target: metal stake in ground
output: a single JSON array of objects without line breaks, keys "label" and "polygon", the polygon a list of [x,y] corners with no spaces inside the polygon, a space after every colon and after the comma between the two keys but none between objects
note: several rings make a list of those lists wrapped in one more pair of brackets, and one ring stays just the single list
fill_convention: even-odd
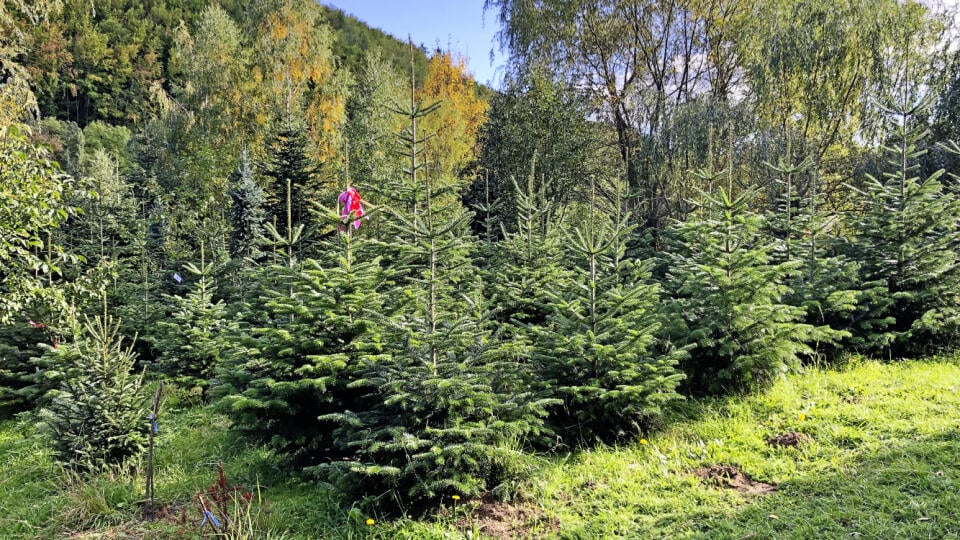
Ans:
[{"label": "metal stake in ground", "polygon": [[146,487],[146,494],[148,501],[148,507],[147,511],[152,514],[155,510],[154,475],[154,439],[159,430],[158,427],[158,415],[164,383],[161,381],[155,395],[152,407],[151,412],[148,416],[150,422],[149,437],[149,442],[147,458]]}]

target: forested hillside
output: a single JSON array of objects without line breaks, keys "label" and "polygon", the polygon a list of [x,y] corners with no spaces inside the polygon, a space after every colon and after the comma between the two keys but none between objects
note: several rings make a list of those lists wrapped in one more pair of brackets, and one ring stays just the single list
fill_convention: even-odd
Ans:
[{"label": "forested hillside", "polygon": [[13,0],[0,6],[0,413],[36,420],[54,457],[80,477],[111,468],[141,469],[156,432],[156,387],[228,420],[223,429],[275,453],[276,468],[330,489],[338,504],[375,506],[384,515],[421,512],[445,497],[509,499],[533,469],[534,456],[599,444],[631,442],[663,425],[665,414],[685,399],[756,392],[809,364],[829,365],[856,353],[890,360],[953,352],[960,343],[960,54],[952,15],[911,0],[615,0],[486,0],[511,59],[499,91],[478,87],[456,51],[424,51],[311,0],[168,0],[154,1]]}]

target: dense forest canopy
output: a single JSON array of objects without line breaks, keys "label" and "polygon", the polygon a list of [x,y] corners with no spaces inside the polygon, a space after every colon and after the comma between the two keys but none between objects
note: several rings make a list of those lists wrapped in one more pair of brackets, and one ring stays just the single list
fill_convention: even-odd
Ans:
[{"label": "dense forest canopy", "polygon": [[[448,493],[509,495],[509,482],[526,474],[531,450],[627,439],[653,427],[667,407],[684,396],[749,391],[809,362],[833,361],[851,351],[896,358],[954,349],[960,323],[960,123],[960,61],[952,15],[911,0],[486,0],[511,58],[501,90],[478,86],[455,51],[426,51],[371,29],[346,14],[308,0],[12,1],[0,2],[0,401],[4,414],[39,408],[63,460],[81,468],[122,461],[141,452],[144,437],[136,400],[143,378],[176,384],[231,417],[232,428],[283,453],[287,465],[356,497],[374,494],[398,510]],[[101,405],[115,408],[116,426],[93,422]]]}]

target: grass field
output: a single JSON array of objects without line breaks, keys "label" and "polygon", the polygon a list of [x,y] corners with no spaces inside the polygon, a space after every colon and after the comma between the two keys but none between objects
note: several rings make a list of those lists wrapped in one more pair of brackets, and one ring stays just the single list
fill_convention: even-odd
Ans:
[{"label": "grass field", "polygon": [[783,380],[764,393],[712,401],[688,401],[673,411],[660,430],[629,446],[571,452],[543,460],[537,474],[522,489],[522,500],[510,504],[463,500],[437,501],[437,511],[423,519],[384,520],[375,509],[343,508],[327,488],[280,471],[271,452],[244,442],[229,432],[227,420],[207,410],[168,402],[157,449],[157,497],[167,504],[167,515],[157,520],[142,519],[143,480],[130,474],[103,474],[84,481],[58,468],[29,417],[0,425],[0,538],[200,538],[200,513],[192,499],[197,489],[206,489],[216,478],[216,464],[223,461],[229,481],[255,489],[259,484],[263,502],[252,506],[249,523],[255,538],[661,538],[959,538],[960,532],[960,364],[955,358],[890,364],[856,360],[840,370],[809,370]]}]

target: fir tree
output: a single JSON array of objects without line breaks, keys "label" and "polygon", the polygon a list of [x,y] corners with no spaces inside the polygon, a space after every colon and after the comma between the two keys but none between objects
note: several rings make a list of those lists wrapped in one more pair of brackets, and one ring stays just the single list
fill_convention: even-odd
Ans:
[{"label": "fir tree", "polygon": [[320,245],[326,256],[320,260],[308,259],[296,268],[282,263],[265,267],[258,273],[264,295],[259,301],[261,305],[249,313],[243,329],[229,338],[234,343],[219,373],[214,395],[220,397],[219,406],[234,419],[235,427],[265,439],[303,465],[341,457],[341,450],[336,447],[337,426],[319,418],[365,407],[363,393],[349,386],[364,372],[363,361],[380,362],[384,353],[382,291],[388,282],[379,260],[371,254],[370,243],[362,238],[345,235],[344,240],[334,239]]},{"label": "fir tree", "polygon": [[960,243],[960,200],[955,193],[945,189],[939,179],[945,172],[941,169],[925,178],[916,177],[920,158],[924,153],[919,144],[928,133],[917,115],[926,107],[926,101],[886,110],[893,128],[892,144],[884,148],[889,157],[889,170],[879,178],[868,175],[864,189],[866,208],[862,215],[855,218],[856,236],[851,247],[855,257],[862,262],[863,281],[880,280],[885,284],[891,303],[888,315],[896,321],[892,328],[894,338],[890,352],[897,355],[920,354],[939,349],[948,349],[957,346],[960,321],[960,262],[956,256]]},{"label": "fir tree", "polygon": [[[164,269],[166,263],[165,242],[166,220],[157,196],[151,193],[159,187],[150,185],[139,192],[140,214],[137,220],[135,235],[130,246],[135,253],[133,257],[119,262],[119,273],[128,279],[116,279],[115,288],[111,289],[114,297],[110,298],[114,311],[122,322],[121,332],[129,335],[150,336],[157,328],[157,322],[165,316],[166,308],[161,297],[164,281],[171,277]],[[138,339],[135,346],[143,358],[151,358],[148,339]]]},{"label": "fir tree", "polygon": [[86,322],[84,334],[74,343],[62,345],[59,349],[62,365],[66,365],[70,375],[62,384],[49,406],[41,411],[41,419],[54,436],[55,448],[61,460],[73,466],[90,469],[119,464],[142,451],[146,435],[145,399],[141,394],[143,375],[134,374],[136,359],[131,346],[123,347],[118,323],[107,316]]},{"label": "fir tree", "polygon": [[411,126],[403,137],[409,148],[411,201],[391,214],[396,227],[395,240],[403,259],[393,263],[408,275],[398,283],[398,312],[391,325],[392,356],[388,362],[368,364],[367,372],[355,385],[366,389],[377,402],[376,408],[335,416],[346,428],[342,444],[354,451],[350,458],[319,469],[342,485],[370,493],[388,491],[399,504],[432,498],[445,494],[480,495],[517,475],[522,458],[519,442],[540,432],[546,402],[517,387],[516,364],[491,354],[491,330],[486,326],[487,314],[469,257],[473,245],[466,228],[470,217],[455,198],[445,197],[446,190],[436,189],[431,175],[419,175],[420,165],[417,160],[425,138],[416,130],[417,121],[436,108],[416,102],[411,82],[411,101],[404,113]]},{"label": "fir tree", "polygon": [[[562,268],[564,238],[561,233],[561,225],[556,206],[546,199],[546,181],[541,181],[539,189],[535,181],[536,165],[535,159],[523,187],[513,178],[512,189],[515,194],[515,216],[510,220],[516,223],[512,231],[503,226],[496,234],[491,229],[494,224],[488,221],[484,223],[485,246],[489,246],[488,267],[488,280],[493,290],[493,301],[500,311],[498,318],[505,321],[512,321],[521,326],[543,324],[549,311],[547,305],[547,289],[561,287],[572,277]],[[496,203],[481,204],[480,209],[493,207]],[[497,242],[493,241],[494,234],[503,239]]]},{"label": "fir tree", "polygon": [[726,188],[719,188],[715,195],[702,194],[709,210],[704,217],[679,224],[672,233],[677,238],[672,251],[664,255],[669,289],[674,299],[671,305],[673,317],[670,332],[676,343],[693,347],[684,366],[693,390],[714,392],[735,390],[764,384],[798,365],[802,357],[814,353],[809,343],[831,338],[831,334],[824,328],[802,323],[806,313],[802,307],[787,305],[782,300],[791,291],[787,284],[796,275],[801,263],[795,260],[777,263],[770,260],[779,242],[764,235],[765,219],[748,208],[754,194],[751,190],[734,197]]},{"label": "fir tree", "polygon": [[675,388],[683,377],[676,367],[683,353],[659,336],[663,317],[658,309],[660,287],[650,281],[652,263],[625,257],[626,247],[633,227],[628,225],[629,215],[620,211],[619,201],[612,202],[611,207],[601,207],[594,194],[590,203],[589,218],[568,232],[564,240],[574,272],[572,281],[552,285],[548,300],[549,318],[534,330],[538,340],[537,369],[543,382],[564,401],[552,419],[557,428],[579,440],[607,439],[641,431],[661,413],[663,404],[680,397]]},{"label": "fir tree", "polygon": [[[826,211],[821,203],[813,160],[808,158],[797,164],[778,163],[765,165],[780,174],[784,190],[775,213],[766,220],[766,226],[781,242],[771,254],[771,262],[795,261],[799,263],[798,269],[789,282],[790,291],[782,300],[789,305],[802,307],[806,313],[805,321],[815,326],[826,326],[834,331],[831,339],[816,343],[817,353],[827,357],[835,356],[846,349],[863,349],[866,339],[873,340],[882,339],[884,330],[891,321],[883,316],[885,309],[885,289],[880,281],[861,283],[859,273],[860,264],[842,253],[843,239],[832,234],[840,222],[839,215]],[[800,195],[798,177],[806,179],[806,198]]]},{"label": "fir tree", "polygon": [[185,264],[185,270],[197,280],[185,297],[165,295],[166,300],[172,305],[172,312],[169,318],[158,323],[159,330],[152,339],[154,348],[160,353],[156,362],[159,370],[183,386],[204,391],[208,385],[222,359],[222,351],[225,344],[223,336],[235,326],[227,318],[227,307],[222,299],[214,300],[217,289],[213,276],[213,266],[202,257],[199,267],[191,263]]},{"label": "fir tree", "polygon": [[[832,235],[826,229],[834,226],[834,220],[820,221],[818,216],[809,216],[804,227],[810,237],[808,252],[797,273],[788,283],[791,291],[783,297],[784,303],[803,308],[806,314],[805,321],[813,326],[829,328],[823,339],[814,343],[817,354],[829,359],[848,351],[868,352],[881,343],[888,343],[892,337],[890,326],[894,321],[888,314],[891,302],[884,283],[879,280],[861,281],[861,263],[845,255],[847,240]],[[814,243],[814,238],[819,238],[819,242]]]},{"label": "fir tree", "polygon": [[[493,315],[500,328],[499,347],[503,353],[514,357],[523,362],[530,362],[536,340],[536,328],[545,324],[550,313],[549,289],[565,289],[572,279],[570,271],[563,266],[563,239],[553,205],[544,199],[544,189],[535,189],[533,179],[535,170],[532,166],[524,189],[514,180],[517,230],[513,231],[502,230],[503,239],[497,243],[491,240],[490,225],[487,221],[484,248],[486,256],[481,258],[485,280],[490,290],[491,302],[496,308]],[[531,369],[524,369],[520,372],[534,376]]]}]

